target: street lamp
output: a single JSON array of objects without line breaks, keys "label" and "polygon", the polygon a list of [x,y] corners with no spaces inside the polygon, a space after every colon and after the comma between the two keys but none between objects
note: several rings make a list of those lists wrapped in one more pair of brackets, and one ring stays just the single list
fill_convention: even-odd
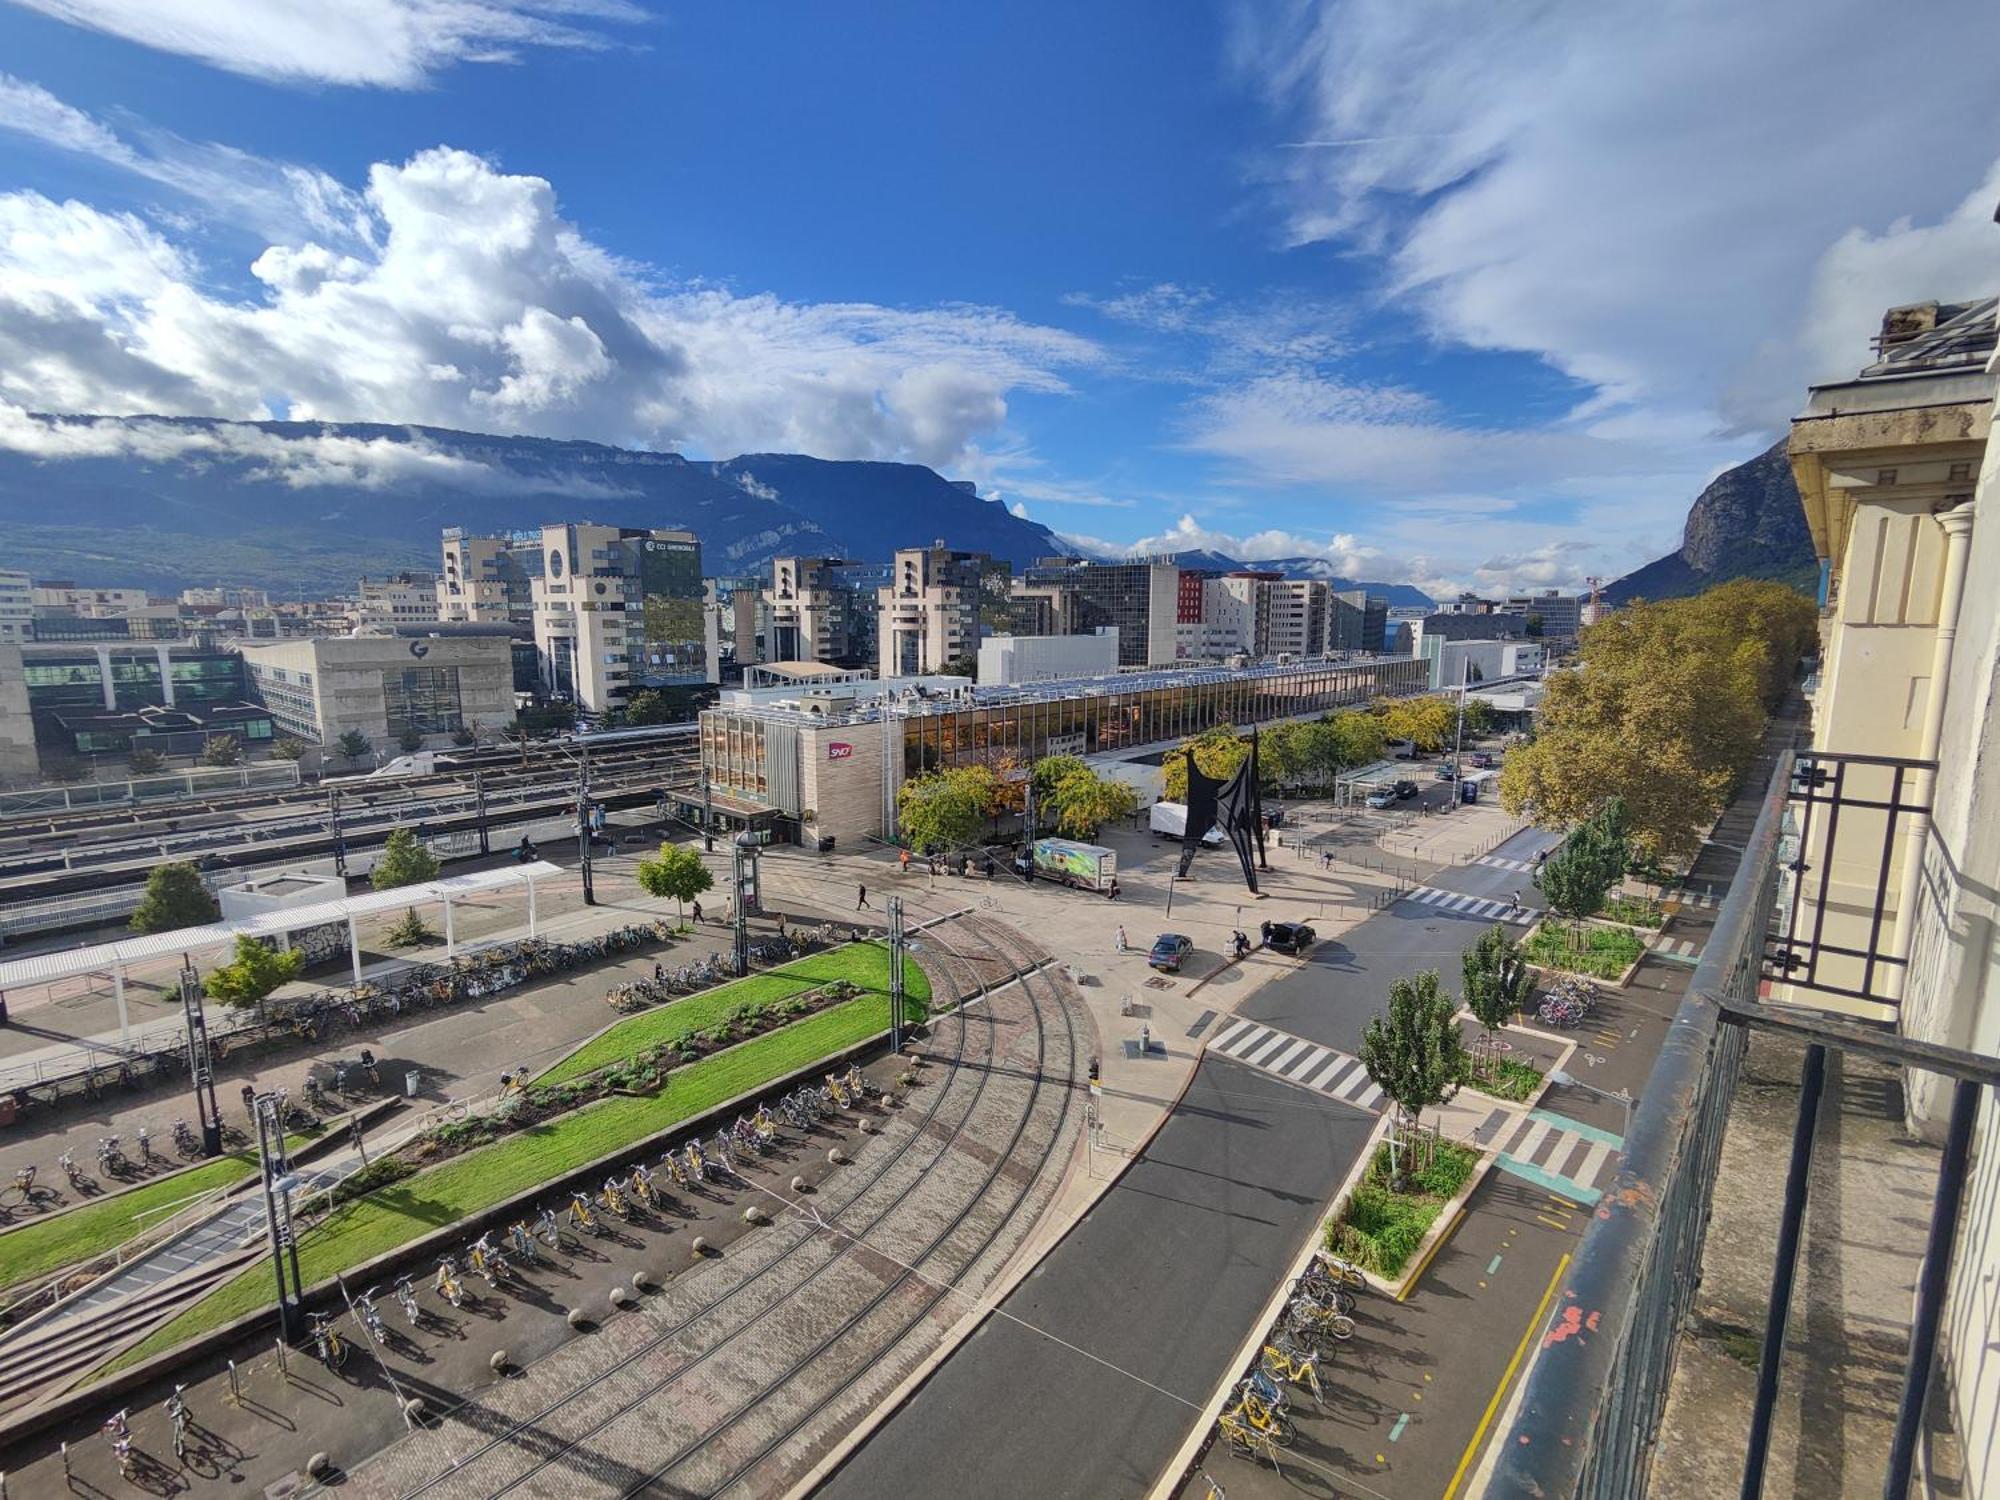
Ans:
[{"label": "street lamp", "polygon": [[1624,1112],[1624,1127],[1621,1140],[1629,1141],[1631,1116],[1634,1100],[1628,1088],[1615,1093],[1604,1090],[1581,1080],[1561,1069],[1554,1069],[1547,1074],[1547,1080],[1552,1086],[1578,1088],[1610,1102],[1620,1103]]}]

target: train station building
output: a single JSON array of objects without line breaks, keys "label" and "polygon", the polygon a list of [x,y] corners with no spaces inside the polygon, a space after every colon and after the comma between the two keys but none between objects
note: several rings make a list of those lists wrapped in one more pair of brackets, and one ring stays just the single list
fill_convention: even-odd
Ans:
[{"label": "train station building", "polygon": [[722,811],[724,826],[769,829],[774,839],[841,843],[895,835],[895,795],[906,779],[934,770],[979,763],[1019,775],[1045,756],[1070,754],[1095,761],[1102,774],[1118,775],[1123,764],[1146,762],[1180,740],[1224,723],[1246,728],[1428,691],[1426,664],[1417,659],[1355,656],[1225,669],[1160,670],[1014,686],[979,687],[958,676],[795,684],[725,693],[721,705],[700,715],[701,765],[711,811]]}]

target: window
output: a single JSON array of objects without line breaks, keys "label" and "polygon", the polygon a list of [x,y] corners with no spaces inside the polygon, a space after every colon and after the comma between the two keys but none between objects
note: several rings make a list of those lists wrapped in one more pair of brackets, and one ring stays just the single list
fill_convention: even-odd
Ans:
[{"label": "window", "polygon": [[384,696],[388,731],[392,736],[412,731],[422,734],[451,733],[463,727],[458,667],[413,668],[384,672]]}]

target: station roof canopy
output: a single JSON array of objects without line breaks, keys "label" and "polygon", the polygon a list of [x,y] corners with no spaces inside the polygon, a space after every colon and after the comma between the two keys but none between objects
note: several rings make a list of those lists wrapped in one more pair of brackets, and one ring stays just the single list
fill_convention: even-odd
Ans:
[{"label": "station roof canopy", "polygon": [[195,955],[233,946],[237,936],[275,936],[421,903],[455,901],[483,893],[531,885],[534,881],[564,873],[563,868],[544,860],[261,914],[237,920],[132,937],[118,941],[30,956],[0,963],[0,993],[81,974],[121,971],[143,961],[180,954]]}]

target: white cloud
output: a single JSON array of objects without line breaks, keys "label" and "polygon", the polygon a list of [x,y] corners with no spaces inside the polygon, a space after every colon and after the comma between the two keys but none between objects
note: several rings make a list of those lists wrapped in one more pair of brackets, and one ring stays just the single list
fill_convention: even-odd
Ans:
[{"label": "white cloud", "polygon": [[[560,217],[551,183],[500,171],[476,155],[440,148],[372,169],[347,234],[273,244],[251,264],[259,294],[235,299],[213,293],[175,242],[141,219],[26,193],[0,194],[0,397],[37,410],[262,417],[281,407],[294,419],[385,420],[685,447],[707,455],[778,449],[954,465],[1005,422],[1010,391],[1065,392],[1065,372],[1100,358],[1090,341],[986,307],[893,308],[872,304],[803,304],[705,286],[666,285],[590,243]],[[323,197],[339,220],[345,200]]]},{"label": "white cloud", "polygon": [[[1290,242],[1333,240],[1384,255],[1390,294],[1414,297],[1433,331],[1448,342],[1538,354],[1595,392],[1592,413],[1641,406],[1661,427],[1767,431],[1795,408],[1807,378],[1857,367],[1884,304],[1992,287],[1992,234],[1978,242],[1970,219],[1993,204],[1991,183],[1953,215],[1993,163],[2000,113],[1987,49],[1958,43],[1992,30],[1987,0],[1944,0],[1915,14],[1863,0],[1812,5],[1620,7],[1570,0],[1537,7],[1434,8],[1387,0],[1345,0],[1314,7],[1274,3],[1246,10],[1234,55],[1291,133],[1340,147],[1273,154]],[[1922,86],[1893,88],[1893,107],[1856,108],[1856,100],[1882,99],[1884,62],[1917,46],[1925,59]],[[1937,233],[1907,228],[1952,214]]]},{"label": "white cloud", "polygon": [[454,64],[511,62],[532,48],[593,49],[611,45],[605,24],[643,21],[647,13],[627,0],[232,0],[15,0],[19,4],[75,25],[242,74],[279,83],[413,88]]}]

